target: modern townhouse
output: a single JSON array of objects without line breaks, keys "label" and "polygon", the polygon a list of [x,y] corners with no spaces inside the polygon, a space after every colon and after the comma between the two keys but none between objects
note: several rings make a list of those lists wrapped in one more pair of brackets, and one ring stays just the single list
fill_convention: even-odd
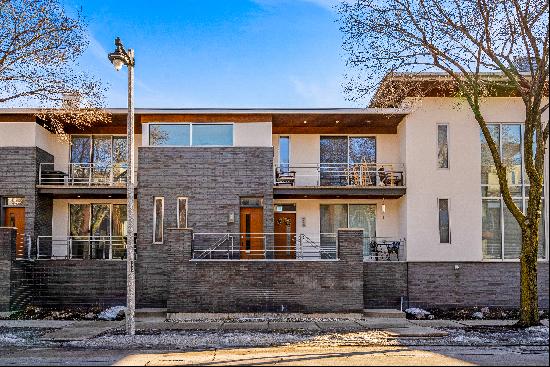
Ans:
[{"label": "modern townhouse", "polygon": [[[469,108],[453,97],[453,93],[441,89],[416,101],[414,94],[403,96],[405,102],[399,108],[319,109],[136,109],[135,119],[136,247],[137,307],[167,309],[169,313],[204,311],[356,312],[368,308],[492,306],[517,307],[519,303],[519,278],[520,230],[501,199],[492,158]],[[69,141],[62,141],[29,109],[4,109],[0,111],[0,187],[1,211],[0,247],[0,308],[13,309],[28,304],[56,307],[62,305],[125,304],[125,250],[128,242],[126,232],[126,109],[111,109],[113,123],[82,130],[67,127]],[[507,164],[510,186],[518,206],[525,208],[530,185],[524,173],[522,152],[524,109],[520,97],[488,97],[482,107]],[[540,232],[539,290],[541,307],[548,307],[548,208],[545,202]],[[548,155],[547,151],[544,196],[548,197]],[[428,75],[425,82],[435,83]]]}]

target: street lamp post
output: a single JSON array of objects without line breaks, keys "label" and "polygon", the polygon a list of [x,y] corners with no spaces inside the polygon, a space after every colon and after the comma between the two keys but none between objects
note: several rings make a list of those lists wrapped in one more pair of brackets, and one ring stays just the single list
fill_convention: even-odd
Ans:
[{"label": "street lamp post", "polygon": [[128,67],[128,101],[127,124],[127,301],[126,324],[126,330],[128,335],[135,335],[135,272],[134,249],[134,182],[133,175],[134,135],[134,100],[133,96],[134,90],[134,67],[135,63],[134,56],[134,51],[131,49],[126,50],[123,45],[119,37],[115,38],[116,51],[107,55],[117,72],[125,65]]}]

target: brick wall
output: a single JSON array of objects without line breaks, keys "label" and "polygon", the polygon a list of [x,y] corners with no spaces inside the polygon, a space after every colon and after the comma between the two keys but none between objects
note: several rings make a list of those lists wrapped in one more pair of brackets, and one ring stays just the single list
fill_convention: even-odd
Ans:
[{"label": "brick wall", "polygon": [[16,240],[16,231],[14,228],[0,227],[0,312],[8,311],[10,307],[11,281],[11,270],[12,254],[13,254]]},{"label": "brick wall", "polygon": [[52,155],[37,147],[0,147],[0,196],[9,197],[25,197],[26,201],[25,212],[25,234],[34,237],[38,235],[51,235],[52,198],[39,197],[37,193],[36,185],[38,181],[38,172],[40,163],[53,162],[54,159]]},{"label": "brick wall", "polygon": [[[176,227],[176,205],[178,196],[188,197],[188,227],[192,227],[197,232],[239,232],[239,196],[261,196],[264,200],[264,232],[273,232],[273,179],[272,175],[273,157],[273,147],[251,147],[199,148],[187,147],[171,148],[155,147],[140,147],[138,154],[139,158],[138,183],[138,219],[139,229],[137,247],[136,279],[137,287],[137,303],[139,307],[166,307],[168,292],[167,284],[169,280],[166,264],[169,260],[166,255],[168,249],[165,244],[152,244],[153,218],[153,197],[164,196],[164,228]],[[234,213],[234,223],[228,223],[229,213]]]},{"label": "brick wall", "polygon": [[[426,307],[498,306],[505,307],[519,307],[519,262],[459,262],[455,263],[447,262],[410,262],[408,276],[409,282],[409,301],[411,306]],[[539,262],[538,273],[539,297],[539,303],[541,307],[549,308],[549,271],[548,262]],[[460,268],[455,271],[455,264]]]},{"label": "brick wall", "polygon": [[363,264],[364,274],[364,298],[365,308],[392,308],[399,309],[401,306],[401,297],[407,297],[407,262],[366,262]]},{"label": "brick wall", "polygon": [[166,242],[169,247],[170,291],[167,304],[169,312],[268,312],[272,311],[299,312],[360,312],[363,308],[363,294],[362,230],[339,230],[339,261],[191,261],[191,230],[167,230]]}]

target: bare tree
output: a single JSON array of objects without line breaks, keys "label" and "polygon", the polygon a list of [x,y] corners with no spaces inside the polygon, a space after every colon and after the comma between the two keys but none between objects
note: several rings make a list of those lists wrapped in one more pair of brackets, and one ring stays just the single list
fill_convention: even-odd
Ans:
[{"label": "bare tree", "polygon": [[[549,18],[549,0],[360,0],[353,3],[342,3],[339,8],[341,28],[344,34],[343,46],[348,55],[348,63],[353,74],[346,88],[352,99],[360,100],[369,96],[381,85],[372,102],[376,106],[395,106],[407,95],[425,96],[432,87],[440,88],[465,100],[471,109],[487,143],[495,165],[502,198],[521,228],[522,244],[520,263],[521,282],[520,309],[520,327],[539,324],[537,280],[538,229],[541,218],[544,166],[544,157],[549,135],[548,122],[542,121],[541,116],[548,108]],[[481,110],[484,98],[497,95],[519,96],[525,105],[524,142],[525,170],[530,183],[528,204],[525,214],[514,202],[510,193],[506,166]],[[420,81],[419,72],[437,71],[446,77],[428,87]]]},{"label": "bare tree", "polygon": [[101,81],[78,69],[77,61],[88,45],[86,23],[80,11],[73,16],[67,15],[58,0],[0,0],[0,103],[9,106],[19,105],[41,107],[38,117],[46,121],[54,132],[63,133],[63,125],[68,124],[79,127],[89,126],[95,122],[110,122],[110,115],[102,110],[105,89],[102,85]]}]

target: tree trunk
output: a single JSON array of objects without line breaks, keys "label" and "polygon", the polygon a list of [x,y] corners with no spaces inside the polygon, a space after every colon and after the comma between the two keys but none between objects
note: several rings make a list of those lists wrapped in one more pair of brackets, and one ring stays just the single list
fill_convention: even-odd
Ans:
[{"label": "tree trunk", "polygon": [[520,318],[517,325],[521,327],[526,327],[535,326],[540,324],[539,318],[538,299],[537,276],[538,246],[538,225],[527,225],[522,231],[522,251],[520,261]]}]

